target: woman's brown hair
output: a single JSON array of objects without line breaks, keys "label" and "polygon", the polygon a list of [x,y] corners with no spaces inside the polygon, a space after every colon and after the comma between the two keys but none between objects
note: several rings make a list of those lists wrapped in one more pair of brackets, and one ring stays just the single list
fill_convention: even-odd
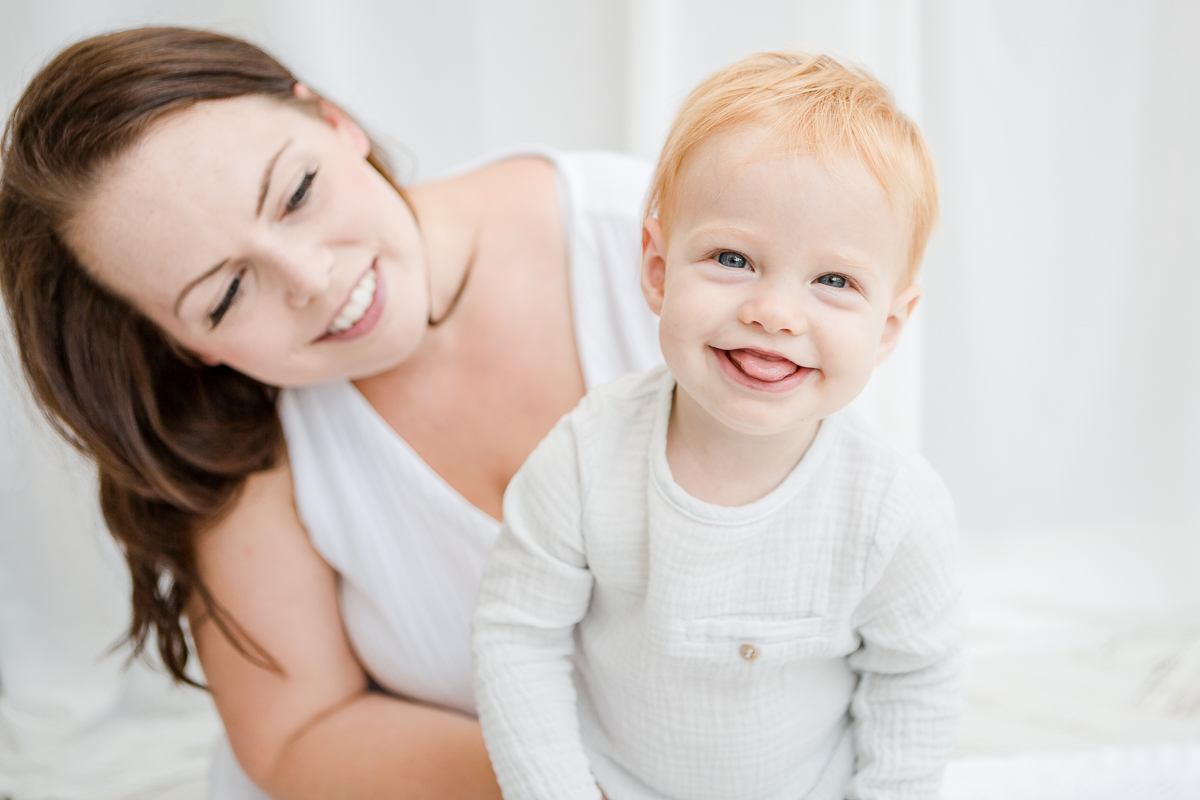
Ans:
[{"label": "woman's brown hair", "polygon": [[[206,31],[160,27],[129,30],[86,39],[61,52],[34,76],[9,117],[0,148],[0,284],[27,380],[52,426],[98,465],[100,503],[107,526],[121,545],[132,576],[132,618],[127,637],[139,655],[155,639],[163,664],[177,680],[192,682],[186,673],[189,651],[182,616],[194,597],[242,654],[269,668],[276,665],[215,601],[200,578],[195,557],[194,537],[233,507],[248,476],[277,465],[285,449],[276,409],[277,389],[223,366],[206,366],[180,348],[139,311],[95,281],[63,241],[63,229],[103,173],[162,118],[202,102],[256,94],[315,110],[319,99],[297,99],[294,76],[271,56],[246,41]],[[367,160],[392,183],[390,171],[374,145]]]}]

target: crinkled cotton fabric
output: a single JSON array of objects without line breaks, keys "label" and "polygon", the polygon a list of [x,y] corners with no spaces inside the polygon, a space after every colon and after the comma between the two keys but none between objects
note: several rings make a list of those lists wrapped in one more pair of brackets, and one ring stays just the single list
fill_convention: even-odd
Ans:
[{"label": "crinkled cotton fabric", "polygon": [[934,800],[952,750],[961,703],[961,617],[956,525],[946,486],[921,457],[894,450],[847,410],[824,419],[806,454],[777,488],[750,504],[730,508],[699,501],[674,482],[665,454],[675,382],[665,366],[645,375],[632,375],[594,391],[545,438],[514,478],[505,496],[503,529],[484,574],[475,617],[476,694],[489,752],[506,800],[599,800],[601,789],[614,800],[763,798],[773,800]]}]

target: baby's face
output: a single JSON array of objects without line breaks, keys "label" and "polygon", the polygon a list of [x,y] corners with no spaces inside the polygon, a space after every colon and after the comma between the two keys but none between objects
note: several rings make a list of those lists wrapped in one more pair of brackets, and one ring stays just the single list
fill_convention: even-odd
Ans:
[{"label": "baby's face", "polygon": [[713,419],[741,432],[767,434],[813,428],[823,418],[849,404],[864,387],[875,365],[890,353],[920,291],[903,280],[908,232],[867,167],[849,157],[822,164],[813,157],[777,152],[761,128],[739,128],[708,140],[686,162],[668,239],[655,219],[647,221],[642,281],[649,304],[660,317],[660,339],[664,356],[681,390]]}]

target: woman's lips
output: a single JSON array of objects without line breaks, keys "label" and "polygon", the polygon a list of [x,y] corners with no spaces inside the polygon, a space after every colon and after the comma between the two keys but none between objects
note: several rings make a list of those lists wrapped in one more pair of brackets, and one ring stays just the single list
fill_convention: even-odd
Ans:
[{"label": "woman's lips", "polygon": [[813,370],[809,368],[800,366],[780,355],[748,348],[726,350],[711,348],[726,375],[739,384],[757,390],[778,393],[790,391],[801,384]]},{"label": "woman's lips", "polygon": [[[334,333],[329,331],[334,325],[333,321],[325,334],[319,337],[317,341],[343,341],[359,337],[369,332],[382,316],[386,300],[386,285],[382,275],[378,269],[377,261],[372,263],[366,274],[372,274],[374,278],[374,293],[369,305],[358,320],[354,322],[352,326],[342,331]],[[335,321],[352,301],[353,290],[351,296],[347,298],[335,315]],[[356,289],[362,282],[361,277]]]}]

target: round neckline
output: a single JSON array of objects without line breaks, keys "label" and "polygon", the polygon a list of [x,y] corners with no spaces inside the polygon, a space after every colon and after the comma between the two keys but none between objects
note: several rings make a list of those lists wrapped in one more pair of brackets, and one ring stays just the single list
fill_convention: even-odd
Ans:
[{"label": "round neckline", "polygon": [[675,481],[666,456],[666,436],[676,381],[667,368],[663,365],[663,378],[656,400],[657,405],[650,437],[650,472],[652,481],[661,497],[679,512],[696,521],[711,525],[731,527],[752,524],[772,515],[789,502],[801,491],[820,467],[835,440],[842,425],[841,411],[822,420],[812,442],[800,460],[779,485],[762,497],[747,504],[736,506],[723,506],[701,500],[690,495]]}]

